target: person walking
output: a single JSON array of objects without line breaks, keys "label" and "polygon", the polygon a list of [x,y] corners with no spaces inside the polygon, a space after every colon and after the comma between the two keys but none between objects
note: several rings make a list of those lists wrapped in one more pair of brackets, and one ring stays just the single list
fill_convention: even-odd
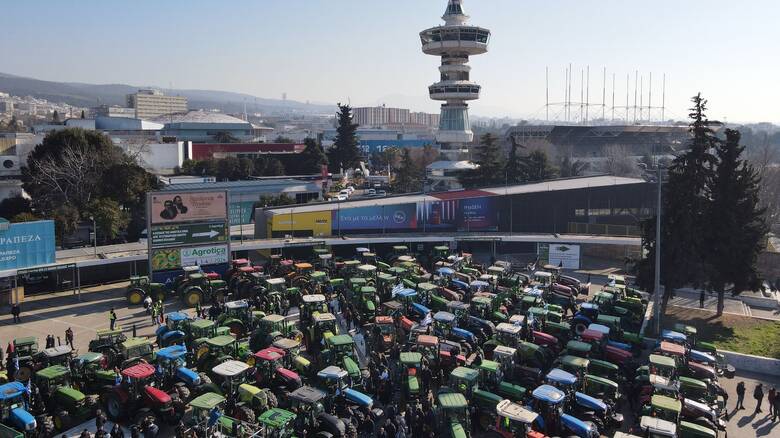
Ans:
[{"label": "person walking", "polygon": [[113,438],[124,438],[124,433],[121,426],[117,423],[114,423],[114,424],[110,432],[110,437]]},{"label": "person walking", "polygon": [[756,401],[756,407],[754,413],[759,413],[763,412],[761,409],[761,405],[763,401],[764,396],[763,385],[764,384],[760,383],[755,387],[753,396]]},{"label": "person walking", "polygon": [[76,348],[74,346],[74,335],[73,330],[69,327],[68,327],[65,333],[66,345],[68,345],[72,348]]},{"label": "person walking", "polygon": [[772,420],[773,422],[777,420],[778,416],[780,416],[780,391],[776,391],[775,396],[773,400],[770,400],[770,402],[773,406],[774,410],[774,414]]},{"label": "person walking", "polygon": [[116,321],[117,317],[114,307],[111,307],[109,314],[110,329],[112,332],[115,328]]},{"label": "person walking", "polygon": [[21,321],[20,315],[21,311],[21,309],[19,303],[17,302],[18,303],[14,303],[12,307],[11,312],[13,316],[13,322],[16,323],[20,323]]},{"label": "person walking", "polygon": [[740,410],[744,409],[743,403],[745,394],[746,392],[746,388],[744,382],[745,381],[740,381],[737,385],[736,389],[737,395],[737,401],[736,410]]},{"label": "person walking", "polygon": [[702,290],[700,293],[699,300],[700,304],[700,308],[704,308],[705,294],[706,293]]},{"label": "person walking", "polygon": [[776,389],[773,387],[769,389],[767,396],[767,400],[769,407],[769,415],[772,416],[774,415],[774,400],[776,396]]}]

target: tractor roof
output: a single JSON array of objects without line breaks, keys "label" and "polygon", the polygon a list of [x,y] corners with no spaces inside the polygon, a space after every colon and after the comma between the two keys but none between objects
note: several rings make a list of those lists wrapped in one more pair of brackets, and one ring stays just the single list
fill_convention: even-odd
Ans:
[{"label": "tractor roof", "polygon": [[464,409],[468,406],[468,402],[462,394],[458,393],[442,393],[438,395],[438,402],[441,407],[445,409]]},{"label": "tractor roof", "polygon": [[182,312],[173,312],[166,315],[166,316],[169,321],[173,321],[173,322],[189,320],[190,319],[189,315],[186,314]]},{"label": "tractor roof", "polygon": [[481,304],[486,305],[490,305],[492,300],[490,298],[483,296],[475,296],[471,299],[471,303]]},{"label": "tractor roof", "polygon": [[520,405],[509,400],[502,400],[496,407],[496,411],[498,415],[508,418],[513,421],[529,424],[533,423],[539,415],[536,413],[525,408]]},{"label": "tractor roof", "polygon": [[686,421],[681,421],[679,427],[681,434],[688,436],[706,436],[714,438],[718,436],[717,432],[708,427],[700,425]]},{"label": "tractor roof", "polygon": [[228,335],[221,335],[209,339],[206,341],[209,345],[217,347],[224,347],[233,344],[235,341],[235,337]]},{"label": "tractor roof", "polygon": [[585,380],[590,384],[597,383],[601,385],[611,387],[616,389],[618,388],[618,384],[610,379],[590,374],[585,374]]},{"label": "tractor roof", "polygon": [[94,352],[87,352],[76,357],[76,360],[83,363],[93,363],[99,361],[104,357],[102,353]]},{"label": "tractor roof", "polygon": [[96,333],[98,337],[99,338],[118,335],[123,333],[121,329],[114,330],[106,329],[98,329]]},{"label": "tractor roof", "polygon": [[499,368],[500,364],[494,361],[490,360],[482,360],[482,361],[478,367],[478,369],[485,370],[493,372],[496,372]]},{"label": "tractor roof", "polygon": [[565,394],[561,391],[554,387],[549,385],[541,385],[532,392],[532,396],[536,399],[549,403],[553,404],[557,404],[561,402],[565,399]]},{"label": "tractor roof", "polygon": [[53,379],[69,374],[69,369],[61,365],[54,365],[40,370],[36,373],[36,377],[40,377],[46,379]]},{"label": "tractor roof", "polygon": [[315,323],[333,321],[336,319],[334,315],[330,313],[320,313],[315,315],[314,316],[313,320],[314,318]]},{"label": "tractor roof", "polygon": [[649,355],[649,362],[654,365],[659,366],[672,368],[676,368],[676,363],[674,359],[670,357],[654,354]]},{"label": "tractor roof", "polygon": [[248,302],[245,300],[239,300],[235,301],[226,302],[224,306],[228,309],[239,309],[248,308],[249,306]]},{"label": "tractor roof", "polygon": [[459,366],[453,370],[450,374],[450,376],[461,379],[465,380],[470,381],[476,380],[479,374],[478,371],[470,368]]},{"label": "tractor roof", "polygon": [[188,275],[190,279],[199,280],[205,278],[205,274],[199,272],[195,272]]},{"label": "tractor roof", "polygon": [[640,421],[640,426],[643,431],[651,430],[649,431],[657,436],[676,436],[676,424],[672,422],[649,416],[643,416]]},{"label": "tractor roof", "polygon": [[388,270],[388,271],[394,274],[398,275],[403,274],[407,272],[407,270],[401,267],[393,267]]},{"label": "tractor roof", "polygon": [[547,373],[546,379],[553,382],[568,385],[573,385],[577,382],[577,377],[568,372],[565,371],[558,368],[554,368]]},{"label": "tractor roof", "polygon": [[342,346],[347,345],[354,344],[354,340],[351,336],[347,334],[342,334],[344,335],[339,335],[328,338],[327,342],[334,346]]},{"label": "tractor roof", "polygon": [[186,272],[192,272],[199,271],[201,270],[200,266],[196,265],[192,265],[190,266],[186,266],[182,267],[182,270]]},{"label": "tractor roof", "polygon": [[501,273],[505,272],[505,268],[498,266],[492,266],[487,269],[488,272],[492,272]]},{"label": "tractor roof", "polygon": [[282,350],[286,350],[299,347],[301,344],[301,342],[294,339],[286,338],[280,338],[274,341],[272,345],[277,348]]},{"label": "tractor roof", "polygon": [[127,377],[133,379],[143,379],[147,378],[151,376],[155,373],[155,367],[147,363],[141,363],[125,369],[121,371],[122,376]]},{"label": "tractor roof", "polygon": [[611,330],[608,326],[600,324],[592,323],[588,326],[588,330],[591,330],[602,333],[607,336],[608,336]]},{"label": "tractor roof", "polygon": [[396,296],[405,297],[403,298],[413,297],[417,295],[417,291],[413,289],[402,289],[401,291],[397,292]]},{"label": "tractor roof", "polygon": [[443,311],[438,311],[433,317],[435,321],[445,322],[446,323],[450,323],[455,320],[455,316],[451,313]]},{"label": "tractor roof", "polygon": [[384,281],[395,281],[396,277],[390,274],[382,272],[378,274],[378,278]]},{"label": "tractor roof", "polygon": [[190,406],[204,410],[210,410],[226,401],[226,398],[219,394],[211,392],[209,392],[201,395],[194,399],[189,402]]},{"label": "tractor roof", "polygon": [[322,379],[329,380],[334,380],[346,378],[348,375],[347,371],[344,370],[339,367],[335,366],[329,366],[324,369],[318,372],[317,376]]},{"label": "tractor roof", "polygon": [[418,365],[422,362],[422,357],[421,353],[415,352],[400,352],[399,359],[402,365]]},{"label": "tractor roof", "polygon": [[434,249],[438,251],[449,251],[449,246],[435,246]]},{"label": "tractor roof", "polygon": [[322,271],[315,271],[311,273],[310,276],[313,279],[321,279],[327,277],[327,273],[326,273]]},{"label": "tractor roof", "polygon": [[400,262],[411,262],[415,260],[414,257],[407,255],[400,255],[397,260]]},{"label": "tractor roof", "polygon": [[454,274],[455,272],[455,270],[451,268],[447,267],[440,267],[442,268],[438,268],[436,272],[440,275],[445,275],[450,276]]},{"label": "tractor roof", "polygon": [[275,429],[282,429],[296,418],[296,414],[280,408],[272,408],[259,416],[258,421],[262,424]]},{"label": "tractor roof", "polygon": [[281,322],[285,320],[286,319],[284,316],[275,314],[270,314],[262,318],[263,321],[265,321],[269,322],[273,324]]},{"label": "tractor roof", "polygon": [[497,345],[494,350],[493,352],[495,357],[497,352],[499,356],[512,356],[518,351],[514,348],[501,345]]},{"label": "tractor roof", "polygon": [[361,293],[375,293],[377,289],[371,286],[362,286],[360,290]]},{"label": "tractor roof", "polygon": [[323,391],[313,387],[309,386],[304,386],[297,389],[288,395],[289,398],[295,400],[306,403],[315,403],[327,397],[327,394]]},{"label": "tractor roof", "polygon": [[215,325],[215,322],[211,320],[205,319],[197,319],[193,320],[191,324],[190,324],[192,328],[200,329],[204,329],[209,328]]},{"label": "tractor roof", "polygon": [[498,323],[500,324],[496,325],[496,329],[498,332],[507,333],[514,335],[518,334],[522,331],[522,327],[521,327],[517,325],[506,323]]},{"label": "tractor roof", "polygon": [[160,349],[156,354],[157,358],[161,358],[165,360],[176,360],[186,355],[187,351],[186,347],[179,345],[174,345]]},{"label": "tractor roof", "polygon": [[276,348],[266,348],[259,351],[253,355],[257,358],[266,361],[274,361],[282,358],[285,356],[285,352],[280,350]]},{"label": "tractor roof", "polygon": [[301,298],[305,304],[313,303],[323,303],[328,299],[324,297],[326,295],[316,294],[312,294],[308,295],[302,295]]},{"label": "tractor roof", "polygon": [[651,405],[655,408],[671,411],[679,413],[682,409],[682,404],[679,400],[666,396],[657,394],[652,396],[651,401]]},{"label": "tractor roof", "polygon": [[228,360],[212,368],[212,371],[216,374],[223,377],[233,377],[239,375],[243,373],[252,367],[249,365],[247,363],[235,360]]},{"label": "tractor roof", "polygon": [[52,347],[43,350],[43,354],[48,358],[53,358],[71,354],[72,350],[70,346],[66,345],[62,345],[58,346]]},{"label": "tractor roof", "polygon": [[378,324],[393,324],[394,322],[393,318],[390,316],[381,315],[375,317],[375,323]]},{"label": "tractor roof", "polygon": [[377,270],[377,267],[373,265],[367,264],[363,264],[365,265],[361,265],[356,269],[366,272],[373,272]]},{"label": "tractor roof", "polygon": [[0,385],[0,401],[3,401],[21,396],[26,390],[25,385],[19,382],[11,382]]},{"label": "tractor roof", "polygon": [[310,265],[312,264],[305,262],[301,262],[303,263],[296,263],[295,266],[296,269],[313,269],[313,265]]},{"label": "tractor roof", "polygon": [[33,336],[30,336],[26,337],[14,338],[14,345],[17,346],[25,346],[35,344],[37,344],[37,338]]},{"label": "tractor roof", "polygon": [[426,282],[422,283],[418,283],[417,288],[425,291],[430,291],[434,290],[438,288],[439,287],[434,284]]},{"label": "tractor roof", "polygon": [[434,347],[438,345],[439,342],[438,337],[429,335],[419,335],[417,338],[417,344],[424,346],[430,347]]},{"label": "tractor roof", "polygon": [[358,266],[362,263],[358,260],[348,260],[344,262],[345,267],[346,266]]},{"label": "tractor roof", "polygon": [[686,352],[684,347],[681,345],[666,341],[662,341],[660,345],[659,350],[664,353],[672,354],[678,356],[684,356]]},{"label": "tractor roof", "polygon": [[565,355],[560,358],[560,362],[565,366],[572,368],[587,368],[590,362],[589,359],[571,355]]},{"label": "tractor roof", "polygon": [[123,348],[128,349],[140,346],[149,344],[149,340],[146,338],[141,337],[138,337],[134,338],[130,338],[121,344]]},{"label": "tractor roof", "polygon": [[325,253],[327,254],[319,254],[318,257],[321,260],[329,260],[333,258],[333,255],[329,253]]},{"label": "tractor roof", "polygon": [[273,285],[284,284],[286,280],[283,278],[270,278],[265,281],[270,285]]}]

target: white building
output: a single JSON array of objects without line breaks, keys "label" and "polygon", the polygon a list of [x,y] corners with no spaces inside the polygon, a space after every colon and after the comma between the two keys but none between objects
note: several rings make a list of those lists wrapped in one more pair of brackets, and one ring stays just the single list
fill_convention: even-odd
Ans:
[{"label": "white building", "polygon": [[173,96],[167,96],[158,90],[146,89],[141,89],[136,93],[126,95],[127,107],[135,109],[135,118],[146,119],[151,119],[165,114],[184,113],[188,111],[187,101],[187,97]]},{"label": "white building", "polygon": [[23,194],[21,179],[21,169],[26,163],[29,155],[38,143],[42,142],[43,136],[26,133],[0,133],[0,200]]}]

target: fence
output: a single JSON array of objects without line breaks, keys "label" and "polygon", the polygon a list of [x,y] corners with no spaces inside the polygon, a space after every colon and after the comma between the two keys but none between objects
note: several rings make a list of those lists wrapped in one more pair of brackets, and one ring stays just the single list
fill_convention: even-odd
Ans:
[{"label": "fence", "polygon": [[569,222],[568,225],[568,233],[573,234],[602,235],[628,237],[641,237],[641,231],[640,227],[633,225],[594,224]]}]

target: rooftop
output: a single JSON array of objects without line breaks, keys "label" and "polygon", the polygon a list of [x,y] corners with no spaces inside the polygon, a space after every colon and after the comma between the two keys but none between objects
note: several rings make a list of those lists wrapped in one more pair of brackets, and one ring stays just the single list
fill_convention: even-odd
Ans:
[{"label": "rooftop", "polygon": [[198,110],[194,110],[183,113],[179,113],[169,114],[153,118],[151,121],[164,124],[187,123],[220,124],[245,124],[249,125],[249,123],[241,119],[221,113],[208,112]]}]

